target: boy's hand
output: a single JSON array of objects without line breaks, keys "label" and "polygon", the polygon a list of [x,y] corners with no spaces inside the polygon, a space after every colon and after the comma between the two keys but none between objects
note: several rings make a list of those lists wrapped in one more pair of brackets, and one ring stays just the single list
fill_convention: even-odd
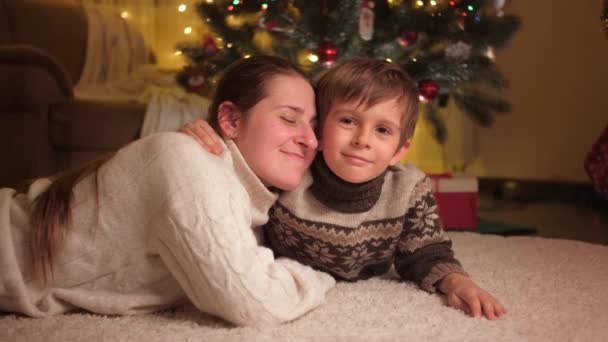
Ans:
[{"label": "boy's hand", "polygon": [[506,313],[506,310],[500,302],[491,295],[476,285],[472,279],[464,275],[457,273],[450,273],[440,280],[438,286],[439,290],[446,294],[448,305],[461,310],[473,317],[479,317],[483,314],[487,319],[492,320],[499,318]]},{"label": "boy's hand", "polygon": [[220,143],[220,137],[208,123],[205,120],[199,119],[192,122],[186,124],[179,129],[179,132],[183,133],[189,136],[198,142],[204,149],[213,154],[218,155],[223,151],[223,147]]}]

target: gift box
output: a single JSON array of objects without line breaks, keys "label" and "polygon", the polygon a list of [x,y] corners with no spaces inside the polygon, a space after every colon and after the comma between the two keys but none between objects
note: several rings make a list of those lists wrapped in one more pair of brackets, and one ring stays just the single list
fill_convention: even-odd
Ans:
[{"label": "gift box", "polygon": [[476,229],[478,224],[477,220],[478,210],[477,202],[478,198],[478,180],[473,176],[454,176],[450,174],[444,174],[442,175],[429,175],[433,184],[434,195],[437,201],[439,214],[445,229]]}]

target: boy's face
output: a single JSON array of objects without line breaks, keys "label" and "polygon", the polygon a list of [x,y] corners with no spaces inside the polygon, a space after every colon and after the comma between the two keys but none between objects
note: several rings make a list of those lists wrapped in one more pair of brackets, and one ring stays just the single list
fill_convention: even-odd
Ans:
[{"label": "boy's face", "polygon": [[323,125],[319,146],[325,161],[332,172],[345,181],[352,183],[362,183],[374,179],[384,172],[389,165],[393,165],[400,161],[409,148],[409,142],[399,147],[401,131],[401,117],[402,109],[396,100],[392,99],[377,104],[368,108],[351,103],[338,102],[333,105]]}]

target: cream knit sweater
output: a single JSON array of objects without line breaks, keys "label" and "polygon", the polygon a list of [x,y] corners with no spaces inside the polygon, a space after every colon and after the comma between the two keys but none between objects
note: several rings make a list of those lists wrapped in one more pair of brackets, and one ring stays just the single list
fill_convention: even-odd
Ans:
[{"label": "cream knit sweater", "polygon": [[271,250],[257,244],[252,228],[266,223],[268,210],[278,196],[268,191],[248,167],[234,144],[228,140],[226,150],[219,158],[203,151],[193,139],[178,133],[161,133],[144,138],[125,147],[99,169],[98,173],[87,177],[76,186],[73,210],[73,227],[54,269],[54,277],[49,286],[43,287],[32,277],[28,250],[30,231],[28,213],[32,200],[51,183],[43,178],[33,183],[26,194],[17,194],[11,189],[0,189],[0,310],[40,317],[57,314],[80,308],[100,314],[125,314],[146,313],[174,306],[189,300],[200,310],[223,318],[238,325],[273,324],[293,320],[321,304],[326,292],[336,284],[330,276],[288,259],[275,259]]}]

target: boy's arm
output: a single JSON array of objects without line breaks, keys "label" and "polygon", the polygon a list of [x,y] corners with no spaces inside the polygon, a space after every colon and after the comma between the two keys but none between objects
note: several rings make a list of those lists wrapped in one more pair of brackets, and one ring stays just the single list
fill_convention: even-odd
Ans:
[{"label": "boy's arm", "polygon": [[409,209],[405,217],[404,228],[398,247],[395,259],[395,267],[400,276],[405,280],[411,280],[415,282],[422,288],[430,292],[439,291],[446,294],[448,305],[461,310],[474,317],[479,317],[482,313],[489,319],[495,319],[506,313],[505,308],[492,296],[481,288],[466,274],[461,265],[455,258],[451,246],[451,242],[443,230],[438,213],[437,204],[432,192],[432,186],[426,177],[422,182],[418,183],[414,189]]},{"label": "boy's arm", "polygon": [[447,304],[452,307],[459,309],[474,317],[480,317],[482,314],[492,321],[506,313],[506,310],[500,302],[490,294],[481,288],[470,278],[461,274],[456,273],[452,273],[447,275],[439,281],[438,286],[439,290],[447,295]]},{"label": "boy's arm", "polygon": [[437,282],[448,274],[456,272],[467,275],[459,261],[455,259],[450,240],[442,228],[438,212],[437,204],[432,192],[432,185],[426,177],[416,185],[412,192],[408,210],[404,220],[404,228],[399,241],[395,257],[395,267],[402,279],[415,282],[423,289],[432,293],[437,291]]},{"label": "boy's arm", "polygon": [[183,133],[189,136],[199,143],[204,149],[213,154],[217,155],[221,154],[223,150],[222,146],[220,142],[221,138],[207,122],[207,121],[200,119],[187,123],[179,129],[179,132]]}]

